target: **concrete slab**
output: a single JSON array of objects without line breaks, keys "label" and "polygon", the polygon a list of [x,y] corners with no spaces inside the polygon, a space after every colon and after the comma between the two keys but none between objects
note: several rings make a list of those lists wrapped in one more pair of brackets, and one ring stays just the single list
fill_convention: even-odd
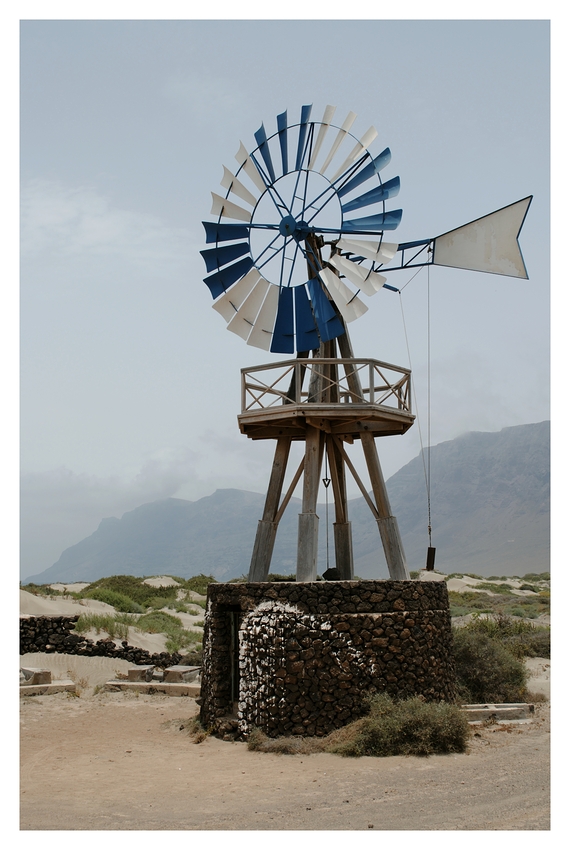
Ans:
[{"label": "concrete slab", "polygon": [[133,682],[151,682],[155,668],[155,665],[143,665],[135,667],[128,668],[128,681]]},{"label": "concrete slab", "polygon": [[536,707],[532,704],[521,703],[519,704],[487,704],[465,705],[461,706],[469,722],[481,722],[492,719],[498,721],[525,720],[531,719]]},{"label": "concrete slab", "polygon": [[53,694],[67,691],[72,692],[76,692],[76,684],[71,680],[68,679],[64,680],[57,680],[49,684],[26,684],[20,685],[20,697],[41,695],[48,694]]},{"label": "concrete slab", "polygon": [[176,665],[165,669],[163,680],[166,683],[189,683],[194,681],[198,678],[201,668],[198,666]]},{"label": "concrete slab", "polygon": [[111,680],[105,683],[105,690],[112,691],[125,691],[138,692],[144,694],[163,694],[171,696],[188,696],[196,698],[200,696],[200,683],[194,683],[190,684],[182,683],[168,683],[156,681],[148,682],[137,682],[122,680]]},{"label": "concrete slab", "polygon": [[20,667],[20,674],[24,677],[22,684],[27,685],[40,685],[51,684],[52,680],[52,675],[50,669],[29,667]]}]

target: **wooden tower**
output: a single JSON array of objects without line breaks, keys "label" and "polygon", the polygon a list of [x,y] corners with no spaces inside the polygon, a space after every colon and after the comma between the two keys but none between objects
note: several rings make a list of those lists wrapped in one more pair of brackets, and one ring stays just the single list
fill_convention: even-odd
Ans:
[{"label": "wooden tower", "polygon": [[[347,504],[346,469],[350,470],[377,522],[391,579],[407,580],[409,576],[396,518],[392,514],[375,442],[375,437],[406,433],[415,420],[411,410],[410,371],[378,360],[355,358],[345,324],[345,333],[312,352],[300,352],[296,359],[242,370],[242,409],[238,419],[241,432],[254,440],[276,439],[276,447],[262,518],[259,522],[249,572],[249,582],[267,581],[279,522],[299,481],[303,477],[302,510],[299,516],[296,581],[316,581],[319,517],[316,510],[324,451],[327,455],[335,505],[334,546],[339,580],[352,580],[354,576],[352,536]],[[369,475],[372,495],[371,497],[342,445],[360,440]],[[305,442],[304,456],[285,495],[283,489],[292,440]],[[321,268],[320,247],[314,237],[306,247],[307,254],[318,255]],[[317,276],[312,262],[308,267],[309,277]]]}]

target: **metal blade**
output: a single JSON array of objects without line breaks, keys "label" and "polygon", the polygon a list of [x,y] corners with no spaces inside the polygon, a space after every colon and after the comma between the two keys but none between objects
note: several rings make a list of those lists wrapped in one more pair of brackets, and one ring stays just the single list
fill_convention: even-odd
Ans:
[{"label": "metal blade", "polygon": [[355,263],[348,259],[336,254],[331,257],[329,262],[350,280],[356,286],[369,296],[376,294],[383,286],[386,281],[385,277]]},{"label": "metal blade", "polygon": [[348,288],[332,270],[328,269],[319,270],[319,275],[325,284],[341,314],[346,322],[352,322],[368,311],[368,307],[355,295],[351,292]]},{"label": "metal blade", "polygon": [[249,252],[249,242],[243,242],[235,244],[223,246],[218,246],[212,249],[207,249],[199,252],[203,257],[206,264],[206,268],[208,272],[212,271],[221,267]]},{"label": "metal blade", "polygon": [[323,176],[341,143],[344,139],[357,116],[354,112],[350,112],[341,128],[339,130],[337,136],[325,161],[320,170],[320,174]]},{"label": "metal blade", "polygon": [[250,270],[253,265],[253,261],[251,257],[247,257],[230,266],[207,277],[204,281],[210,289],[214,299],[231,287],[235,282],[246,274]]},{"label": "metal blade", "polygon": [[345,329],[334,308],[323,289],[320,281],[317,277],[307,281],[313,311],[317,325],[320,338],[322,342],[327,342],[338,337],[345,333]]},{"label": "metal blade", "polygon": [[206,243],[209,244],[216,242],[232,241],[249,237],[249,229],[242,225],[221,223],[209,222],[202,222],[206,232]]},{"label": "metal blade", "polygon": [[263,301],[268,289],[271,285],[266,279],[260,278],[255,285],[253,289],[228,325],[228,330],[236,334],[246,340],[251,332]]},{"label": "metal blade", "polygon": [[252,213],[228,200],[212,192],[212,197],[213,201],[211,210],[211,214],[236,219],[242,221],[251,222]]},{"label": "metal blade", "polygon": [[282,164],[282,171],[283,175],[288,174],[288,156],[287,133],[287,110],[285,112],[277,116],[277,122]]},{"label": "metal blade", "polygon": [[297,170],[301,168],[303,158],[305,142],[307,131],[307,127],[312,108],[312,104],[310,105],[303,105],[301,112],[301,117],[299,129],[299,134],[295,168]]},{"label": "metal blade", "polygon": [[229,190],[252,206],[255,206],[257,202],[257,198],[250,193],[249,191],[230,170],[223,166],[224,170],[223,178],[221,184],[225,189]]},{"label": "metal blade", "polygon": [[361,255],[368,259],[380,264],[384,264],[391,261],[395,255],[398,249],[398,244],[385,242],[382,238],[372,241],[340,238],[337,243],[337,247],[344,251],[357,255]]},{"label": "metal blade", "polygon": [[256,268],[252,268],[242,279],[237,282],[212,305],[213,309],[220,313],[228,323],[234,316],[261,276]]},{"label": "metal blade", "polygon": [[271,156],[263,123],[261,126],[254,134],[256,140],[258,144],[260,153],[268,171],[272,183],[274,183],[276,179]]},{"label": "metal blade", "polygon": [[401,220],[403,211],[401,210],[396,210],[381,214],[375,215],[343,222],[340,231],[342,233],[348,233],[362,231],[376,231],[393,230],[397,228]]},{"label": "metal blade", "polygon": [[355,146],[344,162],[331,179],[333,183],[369,146],[378,136],[378,132],[374,127],[370,127],[369,129],[359,142]]},{"label": "metal blade", "polygon": [[360,196],[342,205],[342,210],[343,214],[372,204],[388,200],[389,198],[394,197],[399,193],[400,187],[400,178],[396,177],[391,180]]},{"label": "metal blade", "polygon": [[293,302],[293,289],[289,287],[285,287],[280,290],[277,315],[270,350],[275,353],[294,353],[294,325]]},{"label": "metal blade", "polygon": [[309,351],[317,349],[320,343],[317,328],[306,289],[303,284],[294,288],[295,313],[296,351]]},{"label": "metal blade", "polygon": [[391,160],[391,151],[387,147],[383,152],[373,159],[373,161],[360,170],[354,177],[337,190],[337,194],[342,197],[360,185],[364,182],[380,172]]},{"label": "metal blade", "polygon": [[240,147],[235,157],[240,167],[252,181],[259,191],[262,193],[267,189],[267,184],[263,179],[257,167],[249,155],[244,145],[240,141]]},{"label": "metal blade", "polygon": [[309,170],[313,169],[315,163],[328,130],[337,107],[328,105],[325,109],[324,115],[320,126],[316,141],[314,145],[310,161],[308,166]]},{"label": "metal blade", "polygon": [[279,295],[279,288],[275,285],[271,285],[268,290],[258,315],[256,319],[250,334],[247,339],[247,344],[265,350],[269,350],[270,348],[275,321],[278,307]]}]

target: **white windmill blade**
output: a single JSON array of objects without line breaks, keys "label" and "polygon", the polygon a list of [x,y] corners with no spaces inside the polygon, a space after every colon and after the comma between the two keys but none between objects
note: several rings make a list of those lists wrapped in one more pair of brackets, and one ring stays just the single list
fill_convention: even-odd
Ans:
[{"label": "white windmill blade", "polygon": [[222,315],[226,322],[230,322],[261,276],[257,269],[252,268],[247,274],[238,281],[213,304],[211,307]]},{"label": "white windmill blade", "polygon": [[279,296],[279,287],[275,285],[270,285],[258,315],[247,339],[247,344],[265,350],[269,350],[270,348],[278,308]]},{"label": "white windmill blade", "polygon": [[240,147],[237,154],[234,156],[237,162],[261,193],[265,191],[267,187],[255,164],[249,155],[244,145],[240,141]]},{"label": "white windmill blade", "polygon": [[334,302],[346,322],[352,322],[368,311],[368,307],[355,295],[348,288],[332,270],[328,269],[319,270],[319,276],[323,281],[332,296]]},{"label": "white windmill blade", "polygon": [[336,110],[336,106],[327,105],[321,124],[313,150],[311,158],[307,169],[312,170],[317,158],[335,112]]},{"label": "white windmill blade", "polygon": [[237,205],[227,199],[222,197],[217,194],[212,192],[211,194],[213,199],[211,211],[212,215],[220,216],[242,221],[247,222],[251,222],[252,213]]},{"label": "white windmill blade", "polygon": [[384,264],[390,262],[395,255],[398,249],[398,244],[385,242],[380,238],[373,241],[368,240],[348,239],[342,238],[338,240],[337,245],[341,250],[360,256],[364,257],[380,264]]},{"label": "white windmill blade", "polygon": [[342,165],[332,177],[330,181],[334,183],[337,178],[352,164],[363,151],[367,149],[372,142],[377,138],[378,132],[374,127],[370,127],[369,129],[362,138],[355,146]]},{"label": "white windmill blade", "polygon": [[237,312],[227,326],[229,330],[246,340],[250,334],[268,289],[271,285],[268,281],[260,277],[253,289]]},{"label": "white windmill blade", "polygon": [[341,128],[339,130],[337,136],[325,161],[320,170],[320,174],[324,175],[341,143],[349,131],[357,116],[355,112],[350,112]]},{"label": "white windmill blade", "polygon": [[356,286],[369,296],[376,294],[383,286],[386,281],[386,277],[370,270],[357,264],[352,261],[337,254],[332,256],[329,261],[337,270],[343,274]]},{"label": "white windmill blade", "polygon": [[435,238],[433,264],[529,279],[518,241],[518,237],[532,198],[530,196]]},{"label": "white windmill blade", "polygon": [[256,206],[257,200],[249,191],[227,167],[223,165],[224,173],[221,183],[222,187],[228,190],[242,199],[252,206]]}]

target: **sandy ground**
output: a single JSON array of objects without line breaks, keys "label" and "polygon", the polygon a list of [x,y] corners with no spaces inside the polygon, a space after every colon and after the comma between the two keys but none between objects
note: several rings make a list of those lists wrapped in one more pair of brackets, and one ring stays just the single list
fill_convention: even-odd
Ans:
[{"label": "sandy ground", "polygon": [[225,742],[211,738],[196,745],[180,727],[181,722],[198,712],[194,699],[101,692],[98,696],[69,697],[64,694],[23,699],[21,710],[21,830],[545,830],[549,829],[549,704],[538,704],[536,718],[530,723],[478,727],[468,754],[414,758],[405,757],[346,759],[331,755],[287,756],[249,752],[246,744]]},{"label": "sandy ground", "polygon": [[[20,664],[51,668],[54,678],[71,677],[78,685],[79,696],[60,694],[20,699],[21,731],[21,838],[45,830],[124,831],[184,830],[209,831],[343,831],[532,831],[549,829],[549,795],[550,715],[548,703],[539,703],[533,722],[477,727],[467,754],[421,758],[345,759],[333,755],[287,756],[249,752],[246,744],[225,742],[212,738],[195,745],[179,725],[198,712],[197,702],[189,698],[93,692],[94,688],[131,666],[122,660],[36,653],[21,657]],[[529,689],[550,696],[550,660],[530,659],[527,663],[532,673]],[[32,596],[36,603],[24,598],[24,613],[62,612],[62,598],[51,601]],[[98,611],[109,607],[90,602]]]}]

